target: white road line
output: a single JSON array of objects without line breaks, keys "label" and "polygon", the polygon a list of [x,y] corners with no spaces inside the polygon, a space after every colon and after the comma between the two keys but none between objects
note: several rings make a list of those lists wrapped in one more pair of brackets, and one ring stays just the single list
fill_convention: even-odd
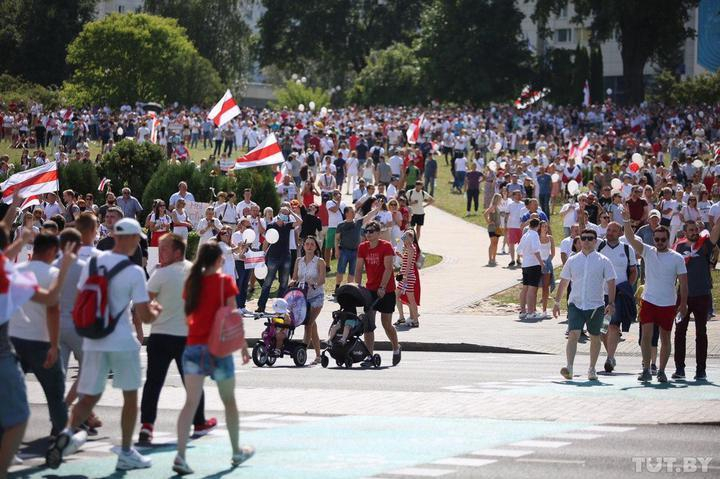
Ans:
[{"label": "white road line", "polygon": [[585,440],[590,440],[600,438],[604,436],[602,434],[580,433],[569,432],[567,433],[558,433],[545,435],[545,437],[557,439]]},{"label": "white road line", "polygon": [[396,470],[389,472],[383,474],[398,475],[418,476],[425,477],[437,477],[449,474],[456,472],[455,470],[441,469],[419,468],[410,467]]},{"label": "white road line", "polygon": [[450,386],[442,387],[442,389],[453,390],[463,389],[471,387],[472,386],[464,385],[456,385],[454,386]]},{"label": "white road line", "polygon": [[478,387],[492,389],[515,389],[521,387],[521,385],[517,384],[497,384],[487,385],[487,383],[477,383],[476,386]]},{"label": "white road line", "polygon": [[585,460],[572,460],[550,459],[540,459],[524,458],[516,459],[516,462],[537,463],[545,463],[568,464],[576,464],[580,465],[585,464]]},{"label": "white road line", "polygon": [[241,429],[244,428],[248,428],[267,429],[279,427],[286,426],[286,424],[277,423],[259,422],[249,422],[240,420],[240,425]]},{"label": "white road line", "polygon": [[510,446],[522,447],[527,448],[558,448],[572,444],[569,442],[554,441],[532,440],[527,440],[510,444]]},{"label": "white road line", "polygon": [[500,391],[502,389],[492,388],[475,388],[467,387],[469,388],[453,390],[452,392],[467,393],[483,393]]},{"label": "white road line", "polygon": [[274,418],[280,416],[277,414],[257,414],[259,415],[245,416],[241,416],[240,418],[241,422],[244,421],[260,421],[269,419]]},{"label": "white road line", "polygon": [[281,416],[271,419],[274,421],[280,421],[301,422],[310,422],[322,420],[328,418],[328,416],[310,416],[288,415]]},{"label": "white road line", "polygon": [[611,426],[595,425],[597,426],[592,426],[581,429],[584,431],[603,432],[626,432],[631,431],[637,428],[633,427]]},{"label": "white road line", "polygon": [[478,467],[498,462],[494,459],[482,459],[462,458],[456,457],[454,458],[448,458],[435,461],[431,464],[444,465],[454,466],[473,467]]},{"label": "white road line", "polygon": [[470,455],[488,456],[505,457],[515,457],[513,458],[521,457],[527,455],[533,454],[535,452],[533,451],[514,449],[496,449],[490,448],[477,451],[470,453]]}]

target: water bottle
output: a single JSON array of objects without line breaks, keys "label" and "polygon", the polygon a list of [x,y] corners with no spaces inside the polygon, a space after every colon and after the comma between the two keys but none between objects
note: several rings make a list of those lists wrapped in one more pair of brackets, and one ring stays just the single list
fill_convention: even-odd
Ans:
[{"label": "water bottle", "polygon": [[611,320],[611,315],[609,314],[605,314],[603,318],[603,321],[600,332],[602,335],[607,334],[609,325]]}]

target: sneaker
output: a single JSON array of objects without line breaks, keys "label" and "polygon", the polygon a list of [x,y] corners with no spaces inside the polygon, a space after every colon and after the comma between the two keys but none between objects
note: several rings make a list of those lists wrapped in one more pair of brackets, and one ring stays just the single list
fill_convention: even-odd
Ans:
[{"label": "sneaker", "polygon": [[48,449],[45,456],[47,468],[57,469],[62,462],[64,453],[68,448],[73,438],[71,431],[67,429],[59,433]]},{"label": "sneaker", "polygon": [[674,379],[685,379],[685,373],[684,368],[677,368],[675,372],[672,374],[671,378]]},{"label": "sneaker", "polygon": [[374,366],[374,363],[371,355],[368,355],[360,364],[360,366],[363,368],[369,368]]},{"label": "sneaker", "polygon": [[593,381],[599,380],[598,379],[598,378],[595,368],[589,368],[588,373],[588,380]]},{"label": "sneaker", "polygon": [[176,473],[180,475],[184,475],[193,474],[194,472],[188,465],[184,459],[177,454],[173,462],[172,470]]},{"label": "sneaker", "polygon": [[516,263],[515,261],[511,261],[508,265],[509,268],[511,268],[515,267]]},{"label": "sneaker", "polygon": [[522,320],[526,319],[528,317],[528,313],[524,313],[523,312],[519,313],[519,319]]},{"label": "sneaker", "polygon": [[239,453],[233,455],[231,459],[231,463],[233,467],[236,467],[250,459],[255,453],[255,449],[251,446],[241,446]]},{"label": "sneaker", "polygon": [[651,364],[651,373],[653,376],[657,374],[658,370],[657,366],[655,364]]},{"label": "sneaker", "polygon": [[703,381],[707,380],[706,370],[697,370],[694,379],[698,381]]},{"label": "sneaker", "polygon": [[610,357],[608,357],[605,362],[604,367],[605,372],[610,373],[614,370],[615,366],[615,359]]},{"label": "sneaker", "polygon": [[643,371],[638,376],[638,381],[644,382],[648,382],[652,380],[652,375],[650,369],[643,369]]},{"label": "sneaker", "polygon": [[392,362],[393,366],[395,366],[400,363],[401,359],[401,350],[399,347],[398,351],[394,352],[393,351],[393,355]]},{"label": "sneaker", "polygon": [[194,436],[203,436],[207,434],[213,430],[217,425],[217,419],[213,417],[205,421],[205,423],[198,425],[194,425]]},{"label": "sneaker", "polygon": [[542,318],[540,319],[551,319],[552,317],[552,315],[548,314],[548,313],[545,309],[542,314]]},{"label": "sneaker", "polygon": [[148,468],[152,467],[152,460],[148,457],[141,455],[136,449],[132,448],[128,452],[124,451],[119,447],[115,447],[111,450],[118,455],[118,460],[116,466],[116,470],[121,470],[125,471],[130,470]]},{"label": "sneaker", "polygon": [[657,373],[657,381],[660,383],[667,383],[668,381],[667,375],[666,374],[664,370],[659,370]]},{"label": "sneaker", "polygon": [[571,380],[573,377],[572,369],[567,367],[563,367],[562,369],[561,367],[560,374],[567,380]]},{"label": "sneaker", "polygon": [[19,456],[15,455],[14,455],[11,462],[11,466],[18,466],[23,464],[25,462]]},{"label": "sneaker", "polygon": [[521,260],[522,259],[518,258],[517,263],[518,266],[521,266],[522,264]]},{"label": "sneaker", "polygon": [[153,424],[149,423],[143,423],[140,430],[139,435],[138,443],[142,445],[151,445],[153,438]]},{"label": "sneaker", "polygon": [[63,457],[66,457],[75,453],[86,443],[88,435],[85,430],[80,430],[72,435],[71,439],[68,445],[63,452]]},{"label": "sneaker", "polygon": [[87,421],[81,425],[80,428],[81,429],[85,431],[89,437],[93,437],[98,435],[98,430],[94,427],[90,426],[90,425],[89,421]]}]

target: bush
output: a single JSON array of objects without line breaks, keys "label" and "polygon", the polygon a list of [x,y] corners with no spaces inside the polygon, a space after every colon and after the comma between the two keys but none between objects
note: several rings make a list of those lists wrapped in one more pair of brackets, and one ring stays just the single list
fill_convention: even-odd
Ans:
[{"label": "bush", "polygon": [[63,105],[64,101],[59,91],[54,89],[50,89],[40,85],[26,81],[8,74],[2,74],[0,77],[0,96],[2,103],[7,104],[14,102],[22,105],[26,107],[33,102],[42,103],[46,110],[53,110]]},{"label": "bush", "polygon": [[720,100],[720,71],[713,74],[705,73],[680,81],[670,71],[662,71],[656,78],[653,86],[649,95],[649,100],[669,105],[693,105],[706,104],[710,105],[717,104]]},{"label": "bush", "polygon": [[192,261],[195,259],[196,254],[199,244],[200,236],[194,231],[189,233],[187,240],[186,259]]},{"label": "bush", "polygon": [[320,87],[313,88],[289,79],[285,85],[274,92],[276,100],[271,102],[271,106],[276,109],[289,108],[291,111],[297,109],[298,105],[303,104],[307,110],[311,101],[315,103],[317,111],[323,106],[328,107],[330,104],[330,95]]},{"label": "bush", "polygon": [[60,191],[71,189],[82,194],[92,193],[97,196],[97,189],[99,181],[95,165],[91,162],[75,161],[71,161],[65,166],[60,166],[58,170],[60,187]]},{"label": "bush", "polygon": [[163,163],[165,158],[163,148],[157,145],[147,142],[140,145],[129,139],[125,139],[117,144],[110,153],[104,155],[98,167],[98,176],[110,178],[113,191],[119,194],[122,187],[127,186],[131,189],[133,195],[138,198],[142,198],[144,191],[152,176]]},{"label": "bush", "polygon": [[424,100],[422,93],[423,73],[422,62],[414,51],[406,45],[399,43],[382,50],[373,51],[368,55],[366,60],[367,64],[357,76],[349,93],[349,101],[366,106],[382,104],[389,105],[412,105]]}]

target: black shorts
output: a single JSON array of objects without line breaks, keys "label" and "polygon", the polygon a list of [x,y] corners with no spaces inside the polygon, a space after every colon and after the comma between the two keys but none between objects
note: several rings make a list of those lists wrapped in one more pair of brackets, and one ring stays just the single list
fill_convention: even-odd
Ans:
[{"label": "black shorts", "polygon": [[391,314],[395,311],[396,305],[396,296],[395,292],[386,293],[383,298],[376,302],[378,299],[377,291],[370,291],[373,303],[372,306],[367,315],[367,319],[366,332],[373,332],[376,328],[375,313],[378,312],[382,314]]},{"label": "black shorts", "polygon": [[420,215],[413,214],[411,217],[411,226],[417,226],[415,225],[423,226],[424,224],[424,214],[418,214]]},{"label": "black shorts", "polygon": [[539,287],[542,276],[542,267],[539,265],[535,266],[525,267],[522,268],[522,282],[523,286]]}]

